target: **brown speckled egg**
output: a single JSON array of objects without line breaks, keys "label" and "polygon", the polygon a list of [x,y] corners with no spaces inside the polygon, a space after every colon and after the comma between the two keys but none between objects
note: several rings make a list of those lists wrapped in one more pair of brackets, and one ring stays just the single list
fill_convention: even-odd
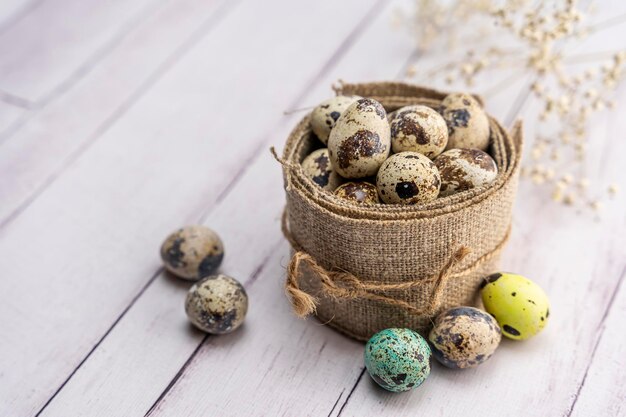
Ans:
[{"label": "brown speckled egg", "polygon": [[306,176],[310,178],[314,183],[327,190],[332,191],[343,181],[337,173],[333,171],[330,161],[327,147],[315,151],[308,155],[302,162],[302,168]]},{"label": "brown speckled egg", "polygon": [[195,225],[183,227],[168,236],[161,247],[160,253],[166,269],[178,277],[190,280],[195,280],[213,274],[221,264],[224,254],[224,248],[221,240],[215,232],[204,226]]},{"label": "brown speckled egg", "polygon": [[392,150],[395,153],[406,151],[418,152],[432,159],[441,153],[446,147],[448,140],[448,130],[446,122],[439,113],[429,107],[420,105],[401,107],[390,123]]},{"label": "brown speckled egg", "polygon": [[316,136],[325,144],[327,144],[329,135],[336,122],[343,112],[353,103],[361,97],[358,96],[336,96],[321,103],[311,112],[311,127]]},{"label": "brown speckled egg", "polygon": [[477,101],[470,94],[455,93],[445,97],[439,110],[441,114],[447,123],[449,136],[446,149],[463,148],[474,148],[482,150],[486,150],[489,146],[490,134],[489,120],[483,109]]},{"label": "brown speckled egg", "polygon": [[462,191],[487,185],[494,181],[498,173],[498,169],[496,164],[489,154],[477,149],[451,149],[438,156],[434,161],[440,173],[442,182],[441,187],[440,196],[447,196]]},{"label": "brown speckled egg", "polygon": [[223,334],[231,332],[242,324],[246,315],[248,307],[248,298],[244,288],[235,278],[220,274],[206,277],[194,284],[188,292],[185,304],[185,311],[190,321],[197,327],[206,332],[214,334]]},{"label": "brown speckled egg", "polygon": [[431,160],[422,154],[414,152],[402,152],[391,156],[384,162],[379,171],[376,180],[379,196],[383,202],[393,204],[413,204],[431,201],[438,196],[441,182],[439,172]]},{"label": "brown speckled egg", "polygon": [[348,182],[341,185],[335,190],[335,194],[340,197],[357,203],[376,204],[380,202],[378,195],[376,186],[367,182]]},{"label": "brown speckled egg", "polygon": [[390,129],[385,110],[382,105],[373,99],[363,98],[350,105],[337,121],[329,136],[328,147],[333,169],[346,178],[362,178],[374,175],[390,153]]},{"label": "brown speckled egg", "polygon": [[499,345],[501,338],[501,330],[495,319],[487,313],[472,307],[456,307],[441,313],[435,321],[434,326],[429,335],[429,340],[432,345],[433,356],[446,367],[453,368],[469,368],[477,366],[491,357]]}]

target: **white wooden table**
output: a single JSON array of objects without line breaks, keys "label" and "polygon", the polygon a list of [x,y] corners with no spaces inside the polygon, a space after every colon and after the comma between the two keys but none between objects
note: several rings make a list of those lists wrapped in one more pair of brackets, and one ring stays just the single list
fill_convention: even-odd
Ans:
[{"label": "white wooden table", "polygon": [[[289,251],[277,225],[284,201],[279,165],[269,157],[268,146],[279,146],[302,113],[284,116],[284,110],[313,105],[332,94],[329,86],[338,79],[364,81],[401,78],[410,64],[422,65],[411,35],[391,28],[390,20],[397,7],[411,8],[412,1],[357,0],[300,2],[285,0],[2,0],[0,14],[0,416],[275,416],[450,415],[601,416],[626,415],[625,320],[626,304],[626,213],[623,194],[607,206],[601,217],[549,203],[545,195],[524,181],[520,186],[512,236],[502,263],[504,268],[527,275],[544,287],[552,299],[551,321],[543,334],[521,344],[504,340],[496,355],[480,368],[458,372],[436,366],[426,384],[411,393],[396,395],[380,390],[364,372],[361,345],[312,320],[302,321],[292,316],[281,287]],[[222,270],[244,282],[252,304],[244,327],[228,336],[207,336],[189,326],[182,307],[188,285],[163,273],[157,251],[164,237],[179,226],[201,221],[220,233],[227,248]],[[624,186],[626,88],[619,89],[616,109],[593,124],[589,176],[600,181],[617,180]],[[529,79],[524,79],[488,99],[487,108],[507,124],[535,111],[526,94]],[[623,13],[624,7],[616,1],[605,3],[609,14]],[[626,32],[620,28],[610,39],[622,43]],[[526,126],[531,141],[534,126]]]}]

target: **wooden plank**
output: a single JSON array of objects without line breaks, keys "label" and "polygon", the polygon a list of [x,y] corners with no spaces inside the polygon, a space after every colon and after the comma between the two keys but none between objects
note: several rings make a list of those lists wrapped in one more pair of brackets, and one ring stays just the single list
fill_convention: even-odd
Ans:
[{"label": "wooden plank", "polygon": [[[27,111],[23,108],[1,101],[0,102],[0,134],[23,115]],[[5,195],[4,194],[0,192],[1,195]]]},{"label": "wooden plank", "polygon": [[[279,109],[288,108],[303,87],[316,79],[318,68],[336,49],[327,47],[346,37],[374,3],[321,1],[305,5],[282,0],[271,3],[247,2],[222,20],[209,37],[201,39],[192,50],[77,160],[31,205],[1,231],[0,238],[0,266],[9,279],[0,281],[0,315],[9,318],[0,341],[2,378],[0,398],[0,413],[29,414],[40,409],[94,346],[160,267],[156,248],[168,231],[197,218],[238,175],[238,168],[265,148],[272,126],[282,119]],[[338,23],[320,31],[318,23],[331,17]],[[300,71],[287,71],[284,62],[298,62]],[[264,12],[275,17],[271,25],[259,17]],[[24,247],[37,256],[37,263],[28,257]],[[244,112],[246,103],[254,104],[253,111]],[[298,15],[307,15],[307,19],[293,19]],[[215,152],[217,142],[221,152]]]},{"label": "wooden plank", "polygon": [[[504,341],[495,356],[479,368],[461,372],[448,370],[437,365],[426,384],[410,395],[395,395],[383,392],[367,377],[358,381],[349,402],[345,404],[342,415],[389,413],[399,416],[413,415],[418,408],[424,415],[456,415],[466,412],[468,404],[472,404],[472,412],[482,416],[525,415],[531,410],[542,415],[568,415],[584,380],[601,327],[624,270],[626,255],[626,222],[623,211],[624,197],[608,206],[600,219],[588,211],[581,211],[545,202],[550,197],[527,182],[522,182],[518,193],[512,237],[503,257],[502,266],[505,270],[516,271],[533,279],[544,288],[551,298],[551,321],[543,334],[524,342]],[[626,108],[626,88],[621,88],[617,108],[608,115],[600,115],[592,123],[589,148],[597,151],[590,152],[587,168],[588,175],[599,179],[597,183],[605,189],[612,178],[624,182],[620,156],[626,147],[618,137],[624,123],[619,116]],[[624,400],[619,387],[606,393],[608,411],[614,409]],[[598,370],[611,365],[619,356],[602,358]],[[531,117],[538,108],[526,105],[522,114]],[[525,128],[530,139],[537,133],[531,124]],[[605,377],[609,381],[619,383],[624,379]],[[617,350],[608,346],[609,355]],[[593,415],[612,415],[598,412]],[[595,388],[602,390],[604,385]]]},{"label": "wooden plank", "polygon": [[[263,317],[251,331],[255,334],[242,336],[234,341],[211,337],[200,349],[191,362],[187,362],[183,373],[151,415],[211,415],[215,414],[248,415],[252,413],[262,415],[323,415],[338,411],[340,405],[348,397],[352,384],[362,376],[362,345],[358,343],[337,345],[329,343],[328,337],[333,331],[319,326],[315,321],[304,328],[290,323],[299,323],[294,317],[268,313],[285,303],[284,297],[277,285],[257,289],[258,283],[250,290],[251,300],[257,299],[269,311],[257,313]],[[346,57],[346,66],[333,71],[343,76],[359,69],[357,57]],[[377,25],[386,24],[387,19],[378,19],[369,33],[378,37],[386,28]],[[367,59],[371,46],[364,38],[356,47],[362,46],[363,59]],[[401,69],[402,61],[395,56],[385,60],[388,66],[395,62]],[[250,173],[251,180],[269,168],[257,170],[254,166]],[[275,383],[280,385],[281,396],[272,395]],[[205,383],[214,388],[209,391],[201,389]],[[273,268],[274,259],[270,259],[266,268]],[[266,237],[270,234],[262,229],[259,234]],[[134,323],[130,328],[138,329],[139,323]],[[241,358],[234,365],[231,358]],[[221,375],[228,375],[226,380],[219,380]],[[272,317],[271,322],[265,322],[265,317]],[[255,346],[254,352],[250,352],[250,346]],[[324,352],[324,357],[320,358],[319,352]],[[245,402],[237,401],[243,397]],[[275,217],[280,210],[278,206]]]},{"label": "wooden plank", "polygon": [[[222,270],[244,281],[266,281],[248,285],[252,309],[243,331],[254,340],[237,343],[240,352],[255,346],[265,351],[264,355],[277,356],[276,363],[295,363],[305,351],[316,357],[321,349],[331,349],[318,360],[325,363],[342,350],[351,354],[345,346],[359,346],[328,329],[295,319],[289,312],[279,281],[288,253],[285,246],[276,247],[283,240],[277,223],[284,200],[279,166],[264,148],[260,156],[213,210],[205,222],[218,230],[225,240],[227,255]],[[48,407],[43,415],[64,415],[70,412],[77,413],[90,407],[103,408],[111,414],[137,414],[147,411],[198,347],[202,337],[194,332],[189,332],[187,322],[181,307],[184,293],[180,285],[170,290],[172,281],[159,276],[109,334]],[[299,102],[293,104],[299,107],[315,103],[331,95],[330,84],[340,76],[353,80],[390,79],[403,66],[411,48],[411,42],[403,34],[387,31],[387,25],[395,5],[391,4],[375,21],[336,64],[331,68]],[[352,361],[330,361],[343,369],[334,376],[328,368],[315,378],[315,386],[334,398],[338,385],[346,376],[359,371]],[[281,119],[272,131],[271,140],[280,143],[301,114]],[[202,403],[202,407],[221,403],[220,398],[235,398],[242,391],[232,391],[233,385],[214,392]],[[300,346],[288,347],[282,354],[275,350],[292,338],[302,335]],[[387,66],[369,66],[372,50],[379,51]],[[261,355],[259,351],[252,354],[240,354],[251,358],[237,372],[250,373],[250,363]],[[288,373],[297,379],[301,368],[289,365]],[[300,384],[289,393],[300,390],[303,399],[310,391]],[[261,373],[250,379],[249,389],[260,383]],[[210,356],[209,365],[220,366],[224,361]],[[283,368],[278,366],[265,376],[272,379]],[[305,362],[304,367],[311,370],[320,364]],[[320,402],[320,410],[330,411],[332,404],[326,409],[327,404]],[[267,390],[259,389],[255,396],[267,395]],[[292,408],[285,399],[281,406]],[[268,332],[276,335],[272,340],[267,338]],[[112,412],[111,402],[118,405]],[[250,207],[254,207],[254,215],[250,215]],[[194,374],[183,378],[198,378]],[[233,407],[232,412],[244,412]],[[326,382],[330,377],[335,385]]]},{"label": "wooden plank", "polygon": [[55,91],[90,69],[97,60],[158,5],[159,1],[152,0],[124,1],[120,0],[106,1],[63,0],[63,1],[46,1],[14,23],[9,29],[0,34],[0,48],[3,58],[0,62],[0,89],[33,102],[50,99]]},{"label": "wooden plank", "polygon": [[9,28],[27,15],[39,5],[40,5],[43,0],[4,0],[0,6],[0,33],[1,33],[9,29]]},{"label": "wooden plank", "polygon": [[[73,160],[77,158],[102,135],[135,103],[174,66],[176,62],[206,34],[232,6],[220,0],[208,2],[204,0],[168,0],[158,12],[136,27],[134,31],[121,41],[113,52],[66,93],[39,111],[27,123],[11,136],[0,140],[0,172],[11,175],[0,175],[0,228],[33,201],[60,173]],[[80,112],[67,110],[80,108]]]},{"label": "wooden plank", "polygon": [[591,355],[589,365],[567,415],[584,417],[592,415],[607,416],[620,416],[626,413],[624,398],[626,398],[626,379],[623,370],[626,365],[623,348],[626,343],[626,337],[624,333],[623,319],[626,314],[626,287],[623,282],[626,275],[626,268],[622,274],[614,299],[605,321],[598,330],[598,338]]}]

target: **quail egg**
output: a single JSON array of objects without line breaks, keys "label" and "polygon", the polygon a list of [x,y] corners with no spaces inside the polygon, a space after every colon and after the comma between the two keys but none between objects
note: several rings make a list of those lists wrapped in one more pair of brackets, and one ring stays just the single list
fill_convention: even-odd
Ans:
[{"label": "quail egg", "polygon": [[496,273],[486,277],[481,290],[482,300],[485,308],[498,322],[502,330],[503,335],[511,339],[520,340],[528,339],[541,331],[547,323],[549,315],[549,301],[544,291],[536,284],[530,280],[520,275],[509,273]]},{"label": "quail egg", "polygon": [[376,185],[366,182],[348,182],[341,185],[334,191],[336,195],[342,198],[358,203],[376,204],[380,202],[378,195]]},{"label": "quail egg", "polygon": [[214,273],[221,264],[224,254],[224,248],[221,240],[215,232],[207,227],[198,225],[184,227],[169,235],[161,246],[160,254],[166,269],[178,277],[190,280],[195,280]]},{"label": "quail egg", "polygon": [[492,316],[478,309],[471,307],[456,307],[443,312],[436,318],[434,326],[429,335],[434,357],[445,366],[452,368],[468,368],[477,366],[491,357],[501,341],[501,333],[499,325]]},{"label": "quail egg", "polygon": [[439,113],[429,107],[421,105],[415,105],[401,108],[390,123],[392,150],[395,153],[406,151],[411,151],[420,153],[432,159],[441,153],[445,148],[448,141],[448,129],[445,121]]},{"label": "quail egg", "polygon": [[342,113],[353,103],[361,97],[357,96],[344,96],[340,95],[329,99],[321,103],[312,111],[311,118],[311,127],[316,136],[325,144],[327,144],[329,135],[336,122]]},{"label": "quail egg", "polygon": [[341,178],[337,173],[333,171],[330,161],[327,147],[315,151],[308,155],[302,162],[302,168],[305,175],[311,179],[317,185],[326,190],[333,191],[341,182]]},{"label": "quail egg", "polygon": [[328,147],[332,166],[343,178],[362,178],[374,175],[390,153],[390,129],[385,110],[382,105],[373,99],[364,98],[358,100],[347,108],[337,121],[329,136]]},{"label": "quail egg", "polygon": [[220,274],[206,277],[194,284],[188,292],[185,304],[185,311],[190,321],[197,327],[206,332],[214,334],[224,334],[233,331],[243,323],[248,307],[248,298],[244,288],[235,278]]},{"label": "quail egg", "polygon": [[394,204],[413,204],[427,202],[437,198],[441,183],[440,174],[432,161],[422,154],[414,152],[401,152],[390,157],[384,162],[379,171],[376,180],[379,196],[383,202]]},{"label": "quail egg", "polygon": [[440,173],[442,183],[441,185],[440,196],[446,196],[469,189],[481,187],[492,183],[496,178],[498,171],[497,165],[490,155],[478,149],[452,149],[443,153],[435,158],[434,162]]},{"label": "quail egg", "polygon": [[431,351],[426,340],[416,332],[410,329],[390,328],[381,331],[370,338],[366,345],[364,357],[366,369],[374,381],[384,389],[395,392],[407,391],[421,385],[430,374],[431,366]]},{"label": "quail egg", "polygon": [[479,103],[469,94],[456,93],[446,96],[441,104],[439,111],[447,123],[449,136],[446,149],[463,148],[476,148],[484,151],[488,148],[490,139],[490,129],[488,117]]}]

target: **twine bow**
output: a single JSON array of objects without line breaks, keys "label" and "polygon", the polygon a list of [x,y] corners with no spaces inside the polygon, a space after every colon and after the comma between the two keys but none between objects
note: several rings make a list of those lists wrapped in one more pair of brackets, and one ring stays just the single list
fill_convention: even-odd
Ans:
[{"label": "twine bow", "polygon": [[[394,306],[416,315],[430,316],[435,314],[441,305],[444,290],[449,280],[468,274],[477,269],[485,262],[500,251],[508,239],[510,232],[509,228],[504,238],[492,251],[479,258],[466,268],[457,272],[453,272],[454,268],[472,251],[464,246],[460,246],[442,266],[439,273],[429,278],[397,283],[384,283],[361,280],[349,272],[338,270],[328,270],[322,266],[310,255],[303,250],[290,233],[287,223],[287,211],[284,210],[281,224],[283,233],[296,251],[287,268],[287,276],[285,284],[285,291],[297,316],[303,318],[316,311],[318,299],[300,288],[301,264],[306,264],[320,281],[322,294],[337,299],[370,299]],[[406,291],[434,284],[429,301],[423,308],[419,308],[403,300],[382,294],[397,291]]]}]

